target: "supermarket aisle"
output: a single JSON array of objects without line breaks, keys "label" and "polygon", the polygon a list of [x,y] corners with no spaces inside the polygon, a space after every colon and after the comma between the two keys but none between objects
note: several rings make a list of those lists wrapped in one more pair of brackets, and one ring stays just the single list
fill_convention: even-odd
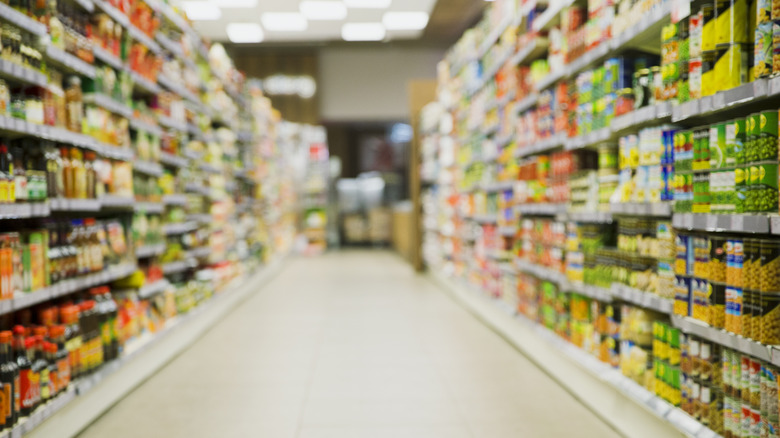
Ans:
[{"label": "supermarket aisle", "polygon": [[107,413],[81,436],[85,438],[155,436],[178,437],[427,437],[538,437],[567,436],[607,438],[617,435],[538,369],[424,278],[416,275],[393,253],[373,251],[346,251],[317,258],[294,260],[283,272],[194,345]]}]

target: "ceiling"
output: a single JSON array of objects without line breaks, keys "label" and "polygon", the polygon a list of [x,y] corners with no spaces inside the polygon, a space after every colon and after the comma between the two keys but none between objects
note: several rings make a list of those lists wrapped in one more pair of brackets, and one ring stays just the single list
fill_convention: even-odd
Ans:
[{"label": "ceiling", "polygon": [[[347,18],[332,21],[307,20],[305,30],[289,31],[281,31],[269,29],[264,25],[262,15],[268,12],[299,12],[299,4],[301,0],[257,0],[255,7],[243,8],[224,7],[225,4],[236,2],[236,0],[190,0],[189,3],[210,3],[219,7],[220,17],[216,20],[194,21],[195,28],[204,36],[212,41],[229,42],[227,28],[229,23],[256,23],[262,28],[263,38],[259,45],[316,44],[342,42],[342,28],[345,23],[382,23],[385,12],[424,12],[430,15],[427,27],[421,30],[387,30],[384,41],[426,41],[431,43],[447,45],[451,45],[465,29],[475,23],[488,3],[482,0],[390,0],[390,7],[375,9],[347,7]],[[183,0],[174,0],[174,4],[181,7]],[[359,0],[344,0],[348,3]]]}]

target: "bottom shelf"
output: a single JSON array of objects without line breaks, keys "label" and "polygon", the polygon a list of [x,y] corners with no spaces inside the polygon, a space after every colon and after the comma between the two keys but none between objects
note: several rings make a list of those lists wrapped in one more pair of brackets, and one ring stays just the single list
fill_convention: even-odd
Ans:
[{"label": "bottom shelf", "polygon": [[258,290],[258,284],[267,283],[281,268],[282,260],[277,260],[252,275],[239,277],[224,287],[223,291],[210,300],[184,314],[169,320],[161,331],[155,334],[147,334],[127,344],[120,358],[105,364],[93,374],[73,382],[66,391],[19,422],[14,428],[0,433],[0,438],[14,438],[23,436],[42,437],[67,437],[76,436],[118,401],[184,350],[248,296]]},{"label": "bottom shelf", "polygon": [[565,388],[604,421],[625,436],[639,437],[684,436],[703,438],[714,438],[718,435],[681,410],[670,405],[611,367],[559,337],[554,332],[520,316],[503,301],[491,298],[437,272],[432,272],[431,278],[445,291],[500,335]]}]

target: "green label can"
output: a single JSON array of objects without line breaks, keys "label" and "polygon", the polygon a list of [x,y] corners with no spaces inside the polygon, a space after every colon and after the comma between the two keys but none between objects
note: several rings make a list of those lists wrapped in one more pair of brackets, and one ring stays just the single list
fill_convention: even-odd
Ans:
[{"label": "green label can", "polygon": [[732,166],[735,164],[745,164],[745,145],[746,134],[745,119],[736,119],[726,124],[726,135],[727,165]]},{"label": "green label can", "polygon": [[755,161],[775,160],[778,156],[778,110],[765,111],[760,113],[756,128],[755,147]]},{"label": "green label can", "polygon": [[749,167],[745,166],[740,166],[734,169],[734,197],[735,213],[743,213],[747,212],[747,202],[750,186]]},{"label": "green label can", "polygon": [[749,165],[750,175],[749,189],[746,204],[746,212],[778,212],[778,162],[762,162]]},{"label": "green label can", "polygon": [[720,123],[711,126],[710,129],[709,143],[710,149],[710,168],[715,169],[727,167],[726,159],[727,155],[726,150],[726,123]]},{"label": "green label can", "polygon": [[747,137],[745,148],[745,159],[747,163],[756,161],[757,153],[756,146],[757,148],[758,129],[760,125],[759,121],[760,117],[760,113],[754,113],[747,117],[746,122]]}]

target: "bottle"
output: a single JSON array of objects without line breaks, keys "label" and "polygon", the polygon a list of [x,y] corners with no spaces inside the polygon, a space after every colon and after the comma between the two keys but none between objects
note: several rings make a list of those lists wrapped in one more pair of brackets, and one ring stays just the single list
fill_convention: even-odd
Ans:
[{"label": "bottle", "polygon": [[28,360],[30,364],[29,383],[30,381],[29,391],[31,406],[31,412],[35,410],[40,403],[41,399],[41,365],[37,358],[39,340],[37,336],[31,336],[25,339],[25,349]]},{"label": "bottle", "polygon": [[44,342],[43,346],[44,356],[47,363],[47,372],[49,381],[48,385],[49,389],[48,399],[52,399],[57,396],[61,389],[59,378],[57,363],[55,357],[57,350],[57,348],[55,344],[51,342]]},{"label": "bottle", "polygon": [[114,360],[119,358],[119,330],[118,325],[119,321],[118,316],[118,306],[112,295],[108,286],[104,286],[104,292],[109,322],[108,321],[110,339],[109,353],[106,360]]},{"label": "bottle", "polygon": [[95,162],[96,156],[95,152],[87,151],[85,154],[84,166],[85,170],[86,186],[86,198],[91,199],[97,198],[96,191],[97,182],[97,178],[95,166]]},{"label": "bottle", "polygon": [[80,371],[82,375],[88,375],[93,371],[92,366],[93,359],[92,352],[94,336],[93,328],[94,302],[87,300],[79,303],[79,316],[78,323],[82,331],[82,342],[80,352]]},{"label": "bottle", "polygon": [[33,337],[34,341],[34,361],[32,367],[33,372],[38,374],[39,388],[37,404],[43,403],[47,402],[50,397],[51,393],[49,371],[49,364],[46,359],[45,342],[45,336],[48,330],[44,327],[36,327],[34,330],[35,336]]},{"label": "bottle", "polygon": [[83,158],[82,152],[76,147],[70,149],[70,164],[73,177],[73,198],[80,199],[87,199],[87,185],[86,170],[83,163],[82,156]]},{"label": "bottle", "polygon": [[31,363],[27,355],[25,339],[25,330],[23,326],[18,325],[13,328],[14,340],[14,356],[19,372],[19,388],[16,407],[19,414],[18,417],[22,417],[27,416],[31,412],[34,395],[32,386],[34,380],[31,373]]},{"label": "bottle", "polygon": [[15,190],[12,188],[13,180],[13,158],[9,152],[8,147],[4,144],[0,143],[0,204],[13,202],[12,199],[12,192]]},{"label": "bottle", "polygon": [[68,353],[66,346],[66,327],[62,325],[54,326],[50,329],[50,336],[54,345],[54,359],[56,364],[58,385],[58,392],[60,392],[69,385],[71,378],[70,363]]},{"label": "bottle", "polygon": [[75,189],[73,170],[71,166],[69,149],[65,147],[60,149],[62,183],[63,191],[62,195],[66,198],[74,198],[74,187]]},{"label": "bottle", "polygon": [[13,182],[14,192],[11,196],[15,199],[16,202],[26,202],[28,199],[28,185],[27,172],[25,166],[26,162],[25,157],[25,152],[20,146],[16,145],[11,148],[13,160]]},{"label": "bottle", "polygon": [[82,132],[83,100],[81,85],[81,80],[76,76],[71,76],[68,80],[68,86],[65,91],[67,124],[67,129],[74,132]]},{"label": "bottle", "polygon": [[19,377],[18,368],[11,356],[12,331],[0,331],[0,385],[2,385],[1,396],[3,400],[3,410],[0,414],[0,418],[5,418],[4,425],[7,428],[12,426],[16,421],[16,408],[18,381]]}]

